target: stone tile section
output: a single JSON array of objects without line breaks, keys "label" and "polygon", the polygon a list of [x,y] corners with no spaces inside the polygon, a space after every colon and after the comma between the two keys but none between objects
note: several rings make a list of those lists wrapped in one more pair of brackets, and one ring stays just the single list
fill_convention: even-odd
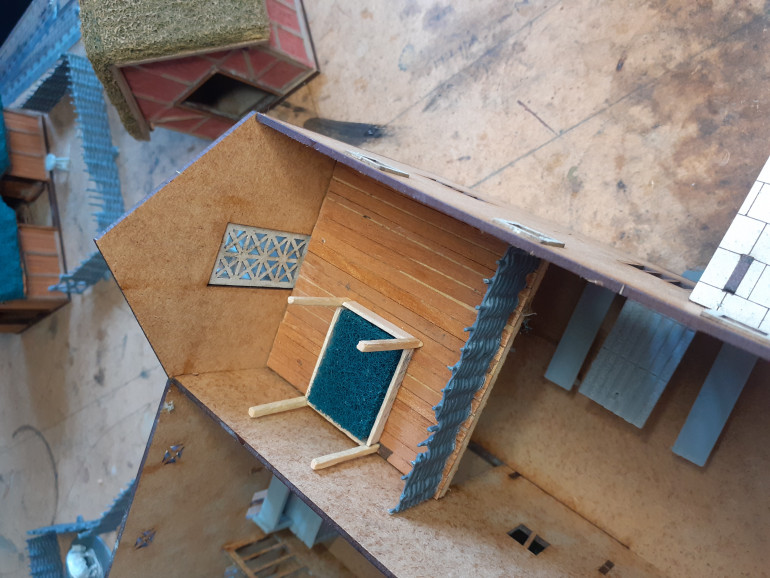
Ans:
[{"label": "stone tile section", "polygon": [[752,250],[764,228],[766,223],[753,218],[737,215],[720,243],[720,247],[739,254],[747,254]]},{"label": "stone tile section", "polygon": [[706,283],[698,283],[691,293],[691,300],[710,309],[717,309],[721,303],[725,295],[723,291]]},{"label": "stone tile section", "polygon": [[770,221],[770,185],[765,184],[759,192],[751,207],[748,212],[748,216],[762,221],[766,223]]},{"label": "stone tile section", "polygon": [[751,252],[750,255],[759,261],[766,264],[770,264],[770,227],[765,227],[765,228]]},{"label": "stone tile section", "polygon": [[724,236],[702,276],[690,296],[690,300],[710,309],[715,309],[725,316],[762,332],[770,339],[770,266],[770,179],[770,158],[757,178],[734,220]]},{"label": "stone tile section", "polygon": [[724,298],[719,309],[726,317],[751,327],[758,328],[762,322],[768,310],[769,309],[746,299],[727,294]]},{"label": "stone tile section", "polygon": [[756,285],[749,298],[753,302],[757,303],[767,308],[770,308],[770,268],[766,267],[765,268],[762,275]]}]

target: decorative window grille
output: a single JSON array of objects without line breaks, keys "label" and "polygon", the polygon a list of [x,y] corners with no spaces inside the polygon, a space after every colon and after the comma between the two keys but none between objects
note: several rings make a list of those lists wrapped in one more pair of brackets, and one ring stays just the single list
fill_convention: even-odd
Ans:
[{"label": "decorative window grille", "polygon": [[294,287],[300,266],[305,256],[310,237],[305,235],[229,223],[208,284],[217,285],[284,288]]}]

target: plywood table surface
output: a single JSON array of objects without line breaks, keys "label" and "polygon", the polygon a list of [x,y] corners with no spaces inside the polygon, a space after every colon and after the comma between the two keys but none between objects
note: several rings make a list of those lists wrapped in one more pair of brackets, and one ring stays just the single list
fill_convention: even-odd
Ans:
[{"label": "plywood table surface", "polygon": [[[770,95],[768,14],[763,2],[689,2],[685,0],[633,4],[603,0],[541,0],[513,3],[486,0],[470,3],[424,3],[402,0],[384,5],[369,1],[353,6],[341,0],[306,0],[305,4],[323,74],[272,114],[429,170],[503,202],[514,203],[534,213],[677,272],[705,266],[769,153],[770,124],[765,113]],[[370,132],[356,130],[346,123],[371,123]],[[362,49],[372,66],[361,66]],[[328,120],[344,122],[329,129]]]}]

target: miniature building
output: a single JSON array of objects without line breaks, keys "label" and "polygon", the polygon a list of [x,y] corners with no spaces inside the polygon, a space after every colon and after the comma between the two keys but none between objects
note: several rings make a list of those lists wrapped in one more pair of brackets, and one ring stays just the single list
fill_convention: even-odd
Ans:
[{"label": "miniature building", "polygon": [[[222,547],[250,537],[241,522],[256,486],[248,471],[249,453],[387,575],[588,575],[598,572],[629,576],[688,575],[759,573],[770,564],[763,542],[770,520],[757,512],[767,500],[760,481],[770,473],[770,454],[754,442],[765,430],[770,341],[701,315],[703,308],[688,300],[692,283],[511,207],[492,204],[436,176],[265,117],[251,115],[96,241],[170,379],[113,564],[113,576],[220,572]],[[334,394],[345,402],[363,394],[366,412],[356,404],[330,407],[313,392],[360,376],[379,384],[376,394],[361,385]],[[718,393],[729,388],[736,400],[721,406]],[[181,459],[167,464],[170,447]],[[153,543],[136,547],[150,531]]]},{"label": "miniature building", "polygon": [[277,0],[210,2],[195,0],[171,3],[146,0],[138,2],[83,0],[81,4],[83,39],[88,56],[110,99],[118,111],[128,132],[136,138],[148,139],[151,127],[159,126],[211,139],[216,138],[249,111],[266,111],[315,75],[318,68],[301,0]]}]

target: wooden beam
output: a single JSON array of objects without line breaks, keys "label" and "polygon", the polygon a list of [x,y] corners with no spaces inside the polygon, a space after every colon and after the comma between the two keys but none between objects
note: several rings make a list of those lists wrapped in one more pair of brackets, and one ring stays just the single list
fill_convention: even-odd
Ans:
[{"label": "wooden beam", "polygon": [[418,338],[398,338],[396,339],[364,340],[358,342],[357,349],[362,352],[376,352],[420,348],[423,344]]},{"label": "wooden beam", "polygon": [[682,429],[672,449],[674,453],[701,467],[705,465],[757,361],[756,356],[728,344],[723,344],[716,358]]},{"label": "wooden beam", "polygon": [[402,354],[386,393],[377,416],[373,425],[366,443],[367,446],[372,446],[379,441],[389,416],[392,407],[412,356],[413,349],[405,349]]},{"label": "wooden beam", "polygon": [[303,396],[293,398],[265,404],[254,406],[249,408],[248,413],[251,418],[256,418],[301,408],[307,405],[307,399]]},{"label": "wooden beam", "polygon": [[315,297],[291,296],[288,299],[288,303],[304,306],[331,306],[338,307],[343,305],[347,300],[347,298],[327,297]]},{"label": "wooden beam", "polygon": [[338,306],[335,310],[319,354],[316,361],[306,392],[306,396],[309,396],[315,379],[328,346],[335,326],[339,318],[342,308]]},{"label": "wooden beam", "polygon": [[370,446],[366,445],[359,446],[343,451],[330,454],[316,458],[311,461],[311,468],[314,470],[324,469],[340,463],[346,462],[357,458],[366,456],[375,453],[379,450],[379,444],[375,444]]},{"label": "wooden beam", "polygon": [[593,342],[615,297],[615,293],[589,282],[585,287],[558,345],[545,374],[545,378],[570,392]]}]

